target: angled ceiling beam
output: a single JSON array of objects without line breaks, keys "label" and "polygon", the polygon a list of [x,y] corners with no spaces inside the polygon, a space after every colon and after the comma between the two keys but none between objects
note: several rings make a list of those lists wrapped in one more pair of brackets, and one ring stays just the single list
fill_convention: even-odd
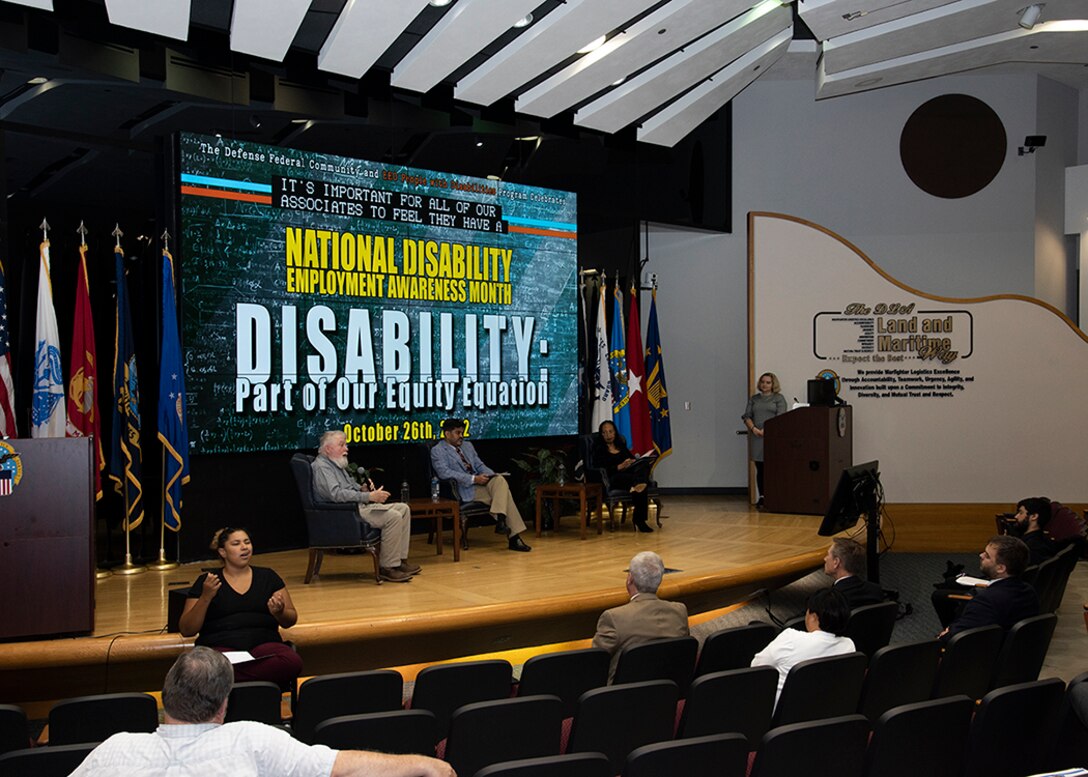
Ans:
[{"label": "angled ceiling beam", "polygon": [[824,41],[839,35],[863,29],[922,12],[937,7],[957,3],[957,0],[886,0],[800,0],[797,7],[800,16],[819,41]]},{"label": "angled ceiling beam", "polygon": [[420,92],[427,92],[497,38],[512,28],[513,24],[526,16],[539,5],[540,0],[505,0],[499,5],[490,0],[459,0],[424,37],[394,68],[391,80],[392,86]]},{"label": "angled ceiling beam", "polygon": [[762,4],[702,38],[679,53],[667,58],[578,110],[573,121],[576,125],[607,132],[616,132],[640,118],[649,114],[675,96],[721,70],[722,64],[734,61],[776,34],[792,28],[791,10],[774,2]]},{"label": "angled ceiling beam", "polygon": [[8,2],[46,11],[54,11],[52,0],[5,0]]},{"label": "angled ceiling beam", "polygon": [[427,5],[427,0],[348,0],[329,35],[322,46],[318,55],[318,69],[354,78],[361,78]]},{"label": "angled ceiling beam", "polygon": [[282,62],[310,6],[310,0],[234,0],[230,32],[230,47],[234,51],[278,62]]},{"label": "angled ceiling beam", "polygon": [[118,0],[105,0],[109,21],[113,24],[183,41],[187,41],[190,16],[190,0]]},{"label": "angled ceiling beam", "polygon": [[561,62],[597,38],[622,27],[624,23],[656,4],[657,0],[569,0],[536,23],[458,83],[454,91],[455,98],[481,105],[489,105],[506,96]]},{"label": "angled ceiling beam", "polygon": [[639,141],[671,147],[681,140],[718,109],[727,103],[778,60],[787,51],[792,35],[792,30],[784,30],[746,54],[645,121],[636,132]]},{"label": "angled ceiling beam", "polygon": [[519,112],[537,116],[550,117],[592,96],[616,82],[664,57],[719,26],[734,16],[751,8],[749,0],[675,0],[658,9],[627,29],[616,35],[599,48],[577,60],[518,97],[515,108]]},{"label": "angled ceiling beam", "polygon": [[1084,52],[1088,50],[1088,20],[1078,25],[1075,21],[1064,20],[1042,23],[1030,30],[1020,29],[1006,32],[835,73],[826,73],[822,56],[817,71],[817,99],[837,96],[1007,63],[1057,63],[1084,64]]}]

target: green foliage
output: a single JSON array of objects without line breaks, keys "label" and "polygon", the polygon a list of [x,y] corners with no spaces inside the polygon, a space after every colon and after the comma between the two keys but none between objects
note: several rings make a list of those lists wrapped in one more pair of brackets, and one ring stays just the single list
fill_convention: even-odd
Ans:
[{"label": "green foliage", "polygon": [[[526,481],[528,486],[528,499],[530,503],[534,503],[537,486],[541,484],[558,482],[560,469],[566,467],[566,455],[561,451],[557,451],[545,448],[530,448],[524,457],[513,459],[513,463],[527,475]],[[569,468],[566,473],[566,478],[570,478]]]}]

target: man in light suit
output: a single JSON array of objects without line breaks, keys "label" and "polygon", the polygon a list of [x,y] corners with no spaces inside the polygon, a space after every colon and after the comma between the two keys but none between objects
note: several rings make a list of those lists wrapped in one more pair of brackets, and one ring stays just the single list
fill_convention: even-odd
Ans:
[{"label": "man in light suit", "polygon": [[865,557],[865,549],[855,540],[848,538],[835,538],[829,548],[824,558],[824,573],[832,578],[832,587],[844,596],[851,610],[864,606],[884,602],[884,595],[880,586],[860,577]]},{"label": "man in light suit", "polygon": [[664,573],[664,565],[660,556],[652,551],[645,551],[638,554],[631,560],[626,581],[626,589],[630,598],[630,603],[604,611],[598,621],[596,633],[593,639],[593,646],[603,648],[613,654],[609,675],[610,681],[615,671],[619,654],[624,647],[656,639],[689,636],[688,615],[685,604],[660,600],[656,594]]},{"label": "man in light suit", "polygon": [[526,527],[512,496],[506,479],[485,465],[476,453],[471,443],[464,441],[464,421],[457,419],[447,419],[442,425],[444,439],[431,449],[431,462],[436,475],[443,480],[453,480],[456,484],[460,502],[481,502],[490,506],[490,513],[496,518],[496,532],[509,535],[508,548],[513,551],[528,552],[532,548],[519,537]]}]

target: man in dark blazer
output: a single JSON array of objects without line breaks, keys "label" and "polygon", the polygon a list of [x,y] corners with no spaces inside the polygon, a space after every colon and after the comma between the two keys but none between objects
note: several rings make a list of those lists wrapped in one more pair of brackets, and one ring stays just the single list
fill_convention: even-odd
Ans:
[{"label": "man in dark blazer", "polygon": [[1039,614],[1039,600],[1032,586],[1022,581],[1019,576],[1028,565],[1029,550],[1022,540],[1008,535],[998,535],[991,538],[980,556],[980,566],[982,574],[991,581],[989,586],[978,589],[959,616],[937,636],[939,640],[946,641],[957,633],[968,629],[995,624],[1007,630],[1017,621]]},{"label": "man in dark blazer", "polygon": [[835,538],[824,558],[824,573],[832,578],[832,588],[843,595],[852,610],[859,607],[883,602],[885,597],[880,586],[861,577],[864,568],[865,550],[857,541],[849,538]]},{"label": "man in dark blazer", "polygon": [[685,604],[660,600],[656,594],[664,574],[664,565],[660,556],[650,550],[638,554],[631,560],[625,588],[631,600],[626,604],[607,610],[600,616],[592,646],[603,648],[613,654],[608,679],[614,674],[620,652],[626,646],[658,639],[689,635],[688,614]]}]

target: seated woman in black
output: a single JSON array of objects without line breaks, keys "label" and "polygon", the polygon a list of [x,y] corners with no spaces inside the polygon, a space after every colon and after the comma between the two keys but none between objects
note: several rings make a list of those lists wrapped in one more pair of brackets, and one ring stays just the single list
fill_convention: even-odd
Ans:
[{"label": "seated woman in black", "polygon": [[648,510],[648,496],[646,492],[648,481],[648,469],[639,466],[636,471],[631,469],[638,461],[628,448],[624,438],[620,436],[614,423],[610,421],[603,421],[599,427],[599,432],[594,441],[591,455],[594,466],[606,470],[612,489],[628,489],[631,493],[634,506],[633,522],[639,532],[650,532],[654,530],[647,524]]},{"label": "seated woman in black", "polygon": [[251,566],[252,544],[248,533],[242,529],[223,528],[213,537],[212,546],[223,560],[223,569],[200,576],[191,588],[179,623],[180,634],[187,637],[199,634],[196,644],[223,651],[248,651],[257,660],[234,664],[235,681],[270,681],[289,691],[301,673],[302,661],[298,654],[280,638],[279,627],[289,628],[297,622],[298,616],[284,582],[276,572],[268,568]]}]

